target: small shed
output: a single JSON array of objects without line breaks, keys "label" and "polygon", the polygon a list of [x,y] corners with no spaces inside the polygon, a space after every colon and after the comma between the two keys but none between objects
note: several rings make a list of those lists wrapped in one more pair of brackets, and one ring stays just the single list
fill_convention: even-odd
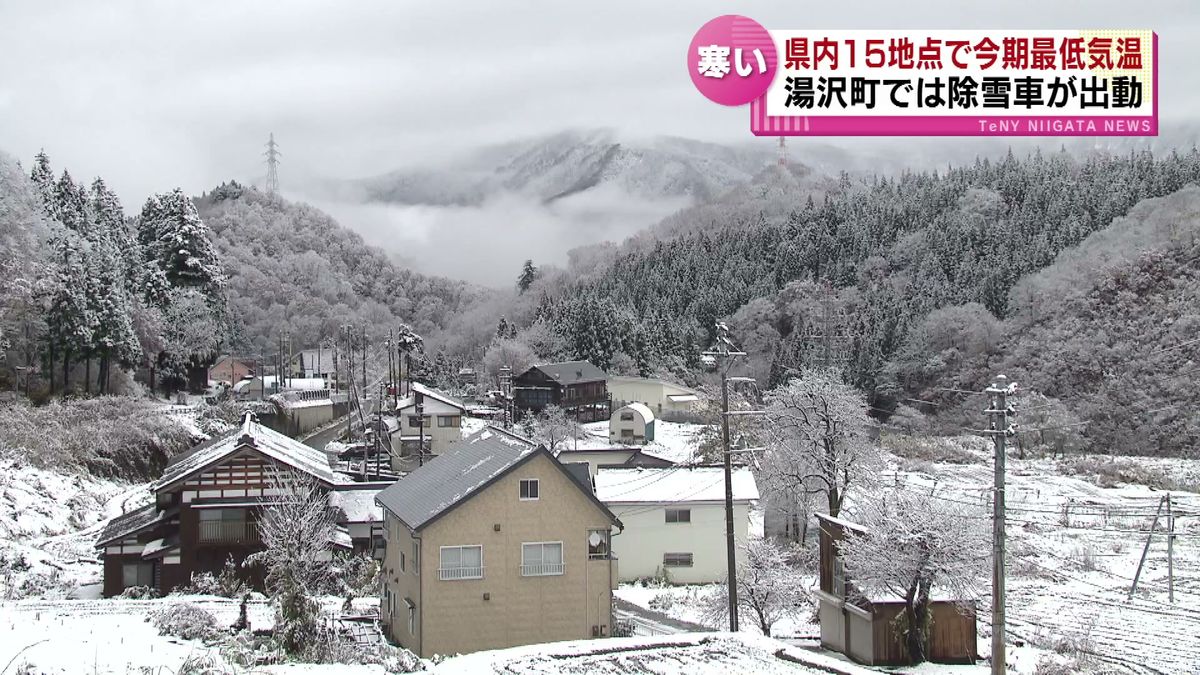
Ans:
[{"label": "small shed", "polygon": [[626,444],[644,444],[654,440],[655,416],[649,407],[641,403],[630,403],[614,411],[611,415],[609,429],[610,441]]},{"label": "small shed", "polygon": [[[897,666],[910,664],[898,618],[904,611],[904,600],[897,598],[866,598],[856,591],[851,572],[844,566],[838,544],[850,533],[869,536],[869,531],[860,525],[837,517],[816,513],[819,524],[819,589],[815,593],[819,602],[820,639],[822,647],[840,652],[860,663],[872,666]],[[928,656],[930,661],[940,663],[973,663],[977,658],[976,610],[974,605],[943,599],[934,599],[930,605],[931,624]]]}]

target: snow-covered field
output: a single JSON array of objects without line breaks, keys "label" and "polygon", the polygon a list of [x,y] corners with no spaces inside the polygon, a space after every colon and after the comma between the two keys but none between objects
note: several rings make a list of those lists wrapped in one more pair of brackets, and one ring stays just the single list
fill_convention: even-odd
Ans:
[{"label": "snow-covered field", "polygon": [[[1200,673],[1200,494],[1182,492],[1172,493],[1177,535],[1174,542],[1175,603],[1169,602],[1166,518],[1160,519],[1134,596],[1128,594],[1163,492],[1139,485],[1103,487],[1081,477],[1060,475],[1055,461],[1042,459],[1025,461],[1009,458],[1006,487],[1008,549],[1007,619],[1011,639],[1053,651],[1080,654],[1097,667],[1137,673]],[[989,511],[992,467],[982,464],[932,464],[920,471],[896,471],[884,476],[884,482],[905,490],[921,491]],[[1138,460],[1147,466],[1162,465],[1182,479],[1200,474],[1200,462],[1185,460]],[[980,609],[980,654],[988,653],[990,598]]]}]

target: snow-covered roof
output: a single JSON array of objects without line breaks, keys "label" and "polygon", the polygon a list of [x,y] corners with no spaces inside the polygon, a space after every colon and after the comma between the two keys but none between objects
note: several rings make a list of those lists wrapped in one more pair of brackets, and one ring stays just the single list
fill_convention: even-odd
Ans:
[{"label": "snow-covered roof", "polygon": [[[724,476],[724,467],[705,466],[699,467],[676,466],[667,468],[640,467],[636,468],[602,468],[597,471],[594,481],[598,498],[606,504],[634,503],[720,502],[725,499]],[[759,499],[759,494],[753,474],[748,468],[737,468],[732,473],[733,500],[739,502],[746,502]]]},{"label": "snow-covered roof", "polygon": [[258,423],[252,414],[247,413],[240,427],[203,445],[198,450],[180,455],[173,459],[160,479],[152,485],[152,490],[159,491],[195,473],[199,472],[244,449],[255,450],[270,458],[310,475],[327,484],[334,484],[343,482],[333,471],[326,455],[318,450]]},{"label": "snow-covered roof", "polygon": [[382,509],[376,502],[376,497],[383,490],[383,486],[377,485],[358,489],[337,490],[329,492],[329,502],[331,506],[341,509],[346,517],[345,523],[383,523]]},{"label": "snow-covered roof", "polygon": [[[440,391],[417,382],[412,382],[412,391],[421,394],[426,397],[432,398],[465,412],[466,406],[459,401]],[[402,411],[415,405],[415,395],[409,395],[397,403],[396,410]]]},{"label": "snow-covered roof", "polygon": [[97,541],[98,547],[137,533],[166,520],[179,509],[172,509],[165,511],[160,511],[153,503],[137,509],[120,515],[112,519],[106,524]]},{"label": "snow-covered roof", "polygon": [[628,410],[636,412],[642,419],[643,423],[649,424],[655,420],[654,414],[649,407],[641,403],[630,403],[612,412],[614,416],[619,415],[621,411]]},{"label": "snow-covered roof", "polygon": [[588,361],[571,361],[564,362],[533,365],[529,370],[538,370],[557,383],[565,385],[607,380],[606,373]]},{"label": "snow-covered roof", "polygon": [[[318,390],[327,389],[328,385],[325,379],[317,377],[313,378],[291,377],[282,377],[281,391],[296,390]],[[277,376],[266,376],[246,378],[234,384],[234,392],[240,392],[252,387],[257,387],[257,383],[260,379],[264,387],[269,390],[274,388]]]},{"label": "snow-covered roof", "polygon": [[492,482],[497,477],[532,455],[540,447],[528,438],[494,427],[488,427],[448,446],[447,452],[412,472],[378,494],[376,501],[411,528],[419,529]]}]

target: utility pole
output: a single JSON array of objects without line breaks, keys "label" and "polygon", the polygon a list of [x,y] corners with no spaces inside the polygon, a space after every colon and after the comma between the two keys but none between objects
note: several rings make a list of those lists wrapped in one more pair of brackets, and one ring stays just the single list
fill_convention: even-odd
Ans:
[{"label": "utility pole", "polygon": [[733,632],[738,631],[738,613],[736,556],[733,513],[732,468],[729,426],[729,409],[728,388],[730,380],[728,373],[734,357],[746,355],[736,347],[729,337],[727,325],[718,321],[716,342],[713,347],[701,354],[724,361],[724,368],[721,373],[722,395],[722,437],[724,462],[726,538],[729,630]]},{"label": "utility pole", "polygon": [[1132,598],[1135,592],[1151,543],[1153,535],[1155,532],[1159,518],[1165,504],[1170,504],[1165,496],[1160,498],[1150,530],[1147,536],[1147,540],[1140,558],[1139,563],[1132,582],[1128,597]]},{"label": "utility pole", "polygon": [[1015,414],[1015,409],[1008,403],[1007,396],[1016,392],[1016,384],[1009,384],[1005,375],[998,375],[993,383],[985,392],[991,396],[989,409],[984,411],[990,418],[990,427],[985,433],[993,438],[995,449],[993,499],[993,605],[992,609],[991,672],[995,675],[1003,675],[1006,671],[1005,567],[1006,469],[1006,439],[1015,434],[1016,426],[1009,424],[1008,418]]},{"label": "utility pole", "polygon": [[1172,509],[1171,494],[1168,492],[1165,498],[1166,504],[1168,533],[1167,538],[1168,562],[1168,578],[1169,602],[1174,605],[1174,584],[1173,561],[1173,541],[1175,537],[1175,518]]},{"label": "utility pole", "polygon": [[418,392],[413,393],[415,404],[415,410],[418,420],[419,439],[418,448],[418,456],[419,466],[423,466],[423,462],[425,451],[423,403],[423,395]]},{"label": "utility pole", "polygon": [[267,167],[266,190],[269,195],[277,195],[279,191],[278,169],[278,158],[282,155],[278,151],[276,142],[274,140],[273,133],[271,133],[267,145],[267,151],[265,152]]}]

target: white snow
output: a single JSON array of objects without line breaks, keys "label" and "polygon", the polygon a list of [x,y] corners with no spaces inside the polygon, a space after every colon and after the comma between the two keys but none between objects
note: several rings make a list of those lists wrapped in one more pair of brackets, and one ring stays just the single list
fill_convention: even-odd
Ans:
[{"label": "white snow", "polygon": [[[633,446],[648,454],[663,458],[677,464],[684,464],[696,461],[698,446],[697,435],[704,431],[704,425],[669,422],[660,419],[655,421],[655,440],[642,445]],[[581,424],[585,435],[578,442],[578,449],[587,449],[623,447],[609,439],[609,421]]]},{"label": "white snow", "polygon": [[[725,500],[724,468],[720,467],[693,467],[679,466],[666,468],[639,467],[635,468],[603,468],[597,471],[594,481],[597,498],[606,504],[627,503],[661,503],[716,502]],[[732,473],[733,501],[754,501],[760,497],[753,474],[748,468],[737,468]]]}]

